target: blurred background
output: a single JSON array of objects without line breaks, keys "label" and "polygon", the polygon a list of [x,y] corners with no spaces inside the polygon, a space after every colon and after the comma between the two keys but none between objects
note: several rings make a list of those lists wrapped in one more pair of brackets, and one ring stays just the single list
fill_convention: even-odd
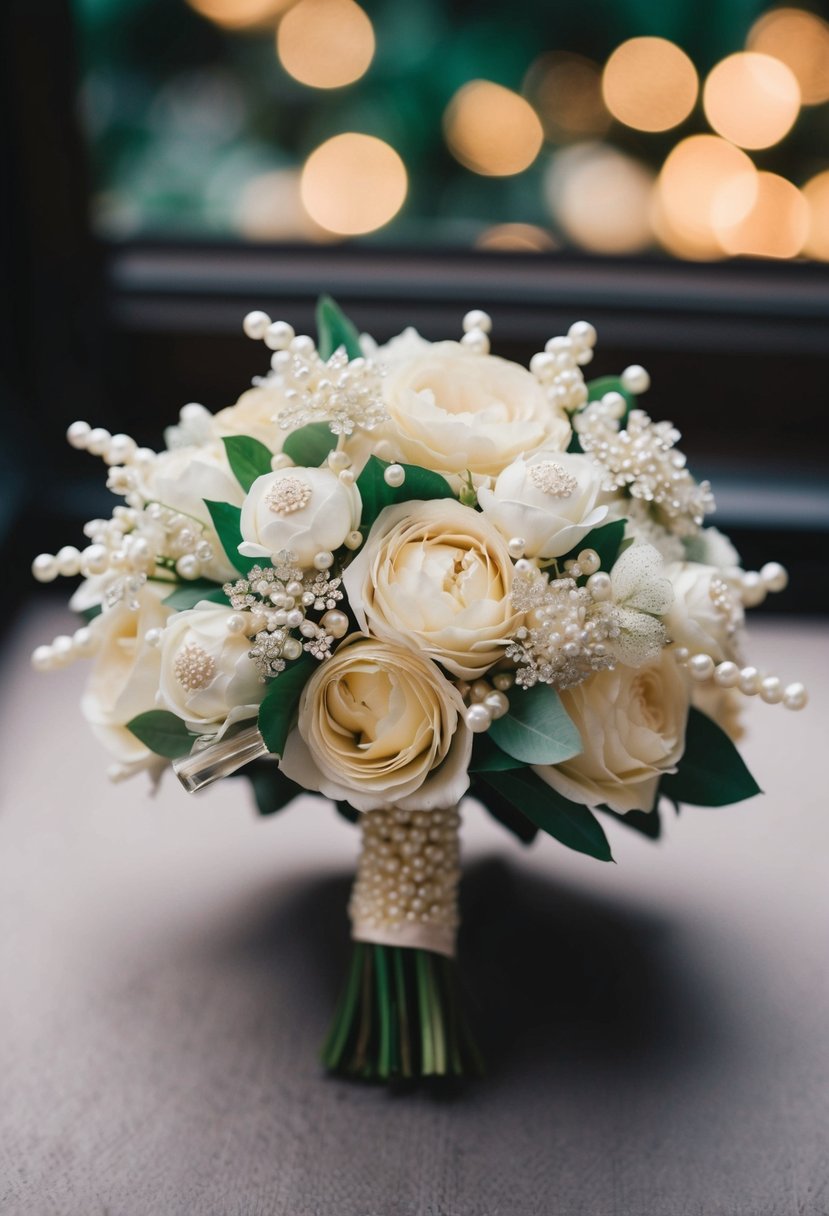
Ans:
[{"label": "blurred background", "polygon": [[[4,9],[3,202],[4,303],[2,388],[8,411],[3,477],[5,545],[24,567],[33,550],[75,541],[78,522],[107,508],[100,465],[65,449],[61,432],[76,415],[153,444],[186,401],[226,406],[266,367],[261,350],[241,338],[240,318],[254,306],[308,328],[316,294],[330,290],[360,326],[381,339],[413,322],[429,337],[455,336],[468,306],[492,312],[496,352],[523,360],[582,315],[600,328],[595,375],[643,361],[655,384],[643,406],[679,425],[696,472],[715,479],[721,527],[731,530],[748,564],[778,557],[793,569],[792,588],[775,608],[824,609],[829,591],[822,552],[829,520],[824,440],[829,352],[829,20],[816,4],[770,5],[759,0],[594,0],[589,3],[416,0],[40,0],[10,0]],[[26,474],[33,461],[48,472],[48,502]]]}]

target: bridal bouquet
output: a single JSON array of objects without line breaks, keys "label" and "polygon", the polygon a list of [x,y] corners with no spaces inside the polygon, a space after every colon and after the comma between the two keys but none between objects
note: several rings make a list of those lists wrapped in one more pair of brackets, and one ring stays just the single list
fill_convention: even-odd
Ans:
[{"label": "bridal bouquet", "polygon": [[34,651],[34,668],[47,671],[88,655],[94,664],[80,706],[93,731],[115,757],[114,779],[146,770],[156,782],[169,766],[189,792],[238,771],[249,777],[261,813],[276,812],[304,791],[322,795],[360,827],[362,847],[349,909],[355,946],[350,970],[323,1058],[329,1069],[369,1077],[457,1074],[478,1070],[478,1056],[461,1008],[453,961],[458,923],[460,804],[471,796],[527,843],[541,830],[561,844],[605,862],[612,859],[601,818],[608,815],[653,838],[660,834],[660,804],[724,805],[759,792],[736,749],[741,697],[802,708],[807,690],[746,664],[743,611],[786,585],[786,570],[776,562],[746,573],[728,539],[704,521],[715,505],[709,485],[692,478],[671,423],[652,420],[636,402],[650,385],[643,367],[584,382],[597,334],[580,321],[522,366],[490,354],[490,317],[470,311],[460,341],[427,342],[411,328],[381,347],[357,331],[329,298],[321,300],[316,341],[257,311],[244,318],[245,332],[271,350],[270,370],[233,405],[215,414],[187,404],[159,453],[81,421],[68,428],[70,445],[103,458],[118,506],[84,526],[88,544],[35,558],[36,579],[83,576],[70,602],[85,623]]}]

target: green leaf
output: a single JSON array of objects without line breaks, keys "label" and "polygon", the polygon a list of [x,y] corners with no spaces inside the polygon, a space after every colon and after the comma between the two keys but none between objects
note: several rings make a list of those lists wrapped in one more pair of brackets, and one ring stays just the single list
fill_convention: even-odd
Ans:
[{"label": "green leaf", "polygon": [[548,685],[538,684],[526,690],[514,686],[509,695],[510,709],[506,715],[493,721],[488,732],[493,742],[510,756],[526,764],[556,764],[579,754],[583,749],[579,733],[562,704],[557,692]]},{"label": "green leaf", "polygon": [[660,784],[660,793],[677,803],[705,806],[723,806],[744,800],[762,792],[744,763],[731,739],[712,719],[695,708],[691,708],[687,725],[685,751],[679,764],[677,773],[664,776]]},{"label": "green leaf", "polygon": [[441,475],[414,465],[403,465],[405,480],[400,487],[387,486],[383,475],[389,464],[372,455],[356,482],[362,501],[361,528],[365,531],[369,529],[383,509],[390,505],[414,500],[423,501],[456,497],[450,485]]},{"label": "green leaf", "polygon": [[592,548],[598,553],[603,571],[609,572],[619,555],[623,542],[626,520],[622,519],[610,522],[591,530],[575,548],[561,560],[562,562],[571,558],[575,559],[578,553],[585,549]]},{"label": "green leaf", "polygon": [[101,614],[102,610],[102,604],[95,604],[79,611],[78,614],[84,621],[87,624]]},{"label": "green leaf", "polygon": [[260,706],[258,720],[259,728],[269,752],[280,757],[292,724],[300,695],[318,661],[305,654],[297,660],[289,664],[284,671],[274,678]]},{"label": "green leaf", "polygon": [[288,455],[295,465],[302,467],[318,467],[324,463],[328,455],[336,446],[338,441],[326,422],[315,422],[306,425],[290,433],[283,443],[283,452]]},{"label": "green leaf", "polygon": [[338,813],[349,822],[356,825],[359,819],[360,813],[356,810],[346,801],[335,801],[334,805]]},{"label": "green leaf", "polygon": [[494,788],[473,777],[469,790],[469,796],[476,798],[492,816],[524,844],[531,844],[540,830],[520,811],[508,800],[503,798]]},{"label": "green leaf", "polygon": [[349,359],[361,357],[362,353],[359,341],[359,333],[356,327],[330,296],[325,295],[319,298],[316,308],[317,340],[317,348],[321,357],[326,360],[342,345]]},{"label": "green leaf", "polygon": [[623,425],[628,413],[635,405],[635,396],[623,387],[621,379],[617,376],[603,376],[587,382],[588,396],[588,403],[598,400],[609,392],[618,392],[624,397],[626,404],[626,413],[621,425]]},{"label": "green leaf", "polygon": [[505,771],[523,767],[525,762],[516,759],[501,749],[492,739],[489,730],[475,735],[473,739],[473,750],[468,772]]},{"label": "green leaf", "polygon": [[622,813],[616,812],[603,805],[599,809],[634,830],[653,840],[659,839],[661,835],[661,820],[659,812],[656,808],[649,812],[638,810]]},{"label": "green leaf", "polygon": [[214,582],[202,579],[180,583],[173,592],[162,601],[164,605],[174,608],[178,611],[189,609],[204,600],[227,605],[228,601],[221,587]]},{"label": "green leaf", "polygon": [[242,541],[240,526],[241,509],[230,504],[205,499],[204,501],[227,558],[241,574],[246,575],[254,565],[260,564],[261,559],[243,557],[238,551],[238,546]]},{"label": "green leaf", "polygon": [[528,818],[539,828],[570,848],[603,861],[613,861],[609,843],[599,822],[587,807],[569,801],[546,784],[530,768],[508,772],[489,772],[476,778],[478,787],[491,787],[516,810]]},{"label": "green leaf", "polygon": [[196,736],[190,733],[182,720],[169,711],[159,709],[148,711],[138,715],[127,723],[127,729],[155,754],[174,760],[189,753]]},{"label": "green leaf", "polygon": [[276,762],[264,760],[253,762],[240,771],[240,775],[249,778],[258,811],[263,816],[275,813],[283,808],[299,795],[305,792],[302,787],[291,780],[280,770]]},{"label": "green leaf", "polygon": [[231,470],[242,488],[246,493],[257,478],[271,472],[272,453],[262,442],[250,436],[239,435],[222,438],[224,444]]}]

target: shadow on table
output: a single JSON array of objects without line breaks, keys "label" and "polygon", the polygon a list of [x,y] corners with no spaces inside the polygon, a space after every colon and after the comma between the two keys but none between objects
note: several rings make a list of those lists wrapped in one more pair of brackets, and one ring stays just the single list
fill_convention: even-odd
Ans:
[{"label": "shadow on table", "polygon": [[[469,1016],[487,1060],[489,1079],[527,1063],[531,1068],[560,1068],[570,1063],[595,1075],[670,1074],[712,1066],[735,1039],[728,1017],[717,1010],[717,972],[699,974],[699,955],[681,941],[681,928],[630,904],[542,879],[500,859],[484,859],[466,868],[462,886],[462,929],[459,953],[462,986]],[[346,911],[352,876],[309,877],[271,903],[260,893],[253,910],[225,921],[218,949],[255,960],[258,975],[271,971],[284,1013],[323,1023],[334,1008],[350,951]],[[291,976],[292,999],[285,1001],[286,976]]]}]

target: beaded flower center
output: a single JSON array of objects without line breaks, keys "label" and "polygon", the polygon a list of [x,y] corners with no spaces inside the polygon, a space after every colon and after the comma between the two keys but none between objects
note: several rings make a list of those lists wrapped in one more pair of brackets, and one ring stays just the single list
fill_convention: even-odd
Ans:
[{"label": "beaded flower center", "polygon": [[529,471],[530,478],[536,487],[543,492],[553,497],[560,498],[569,498],[577,488],[578,484],[577,478],[568,473],[559,463],[548,461],[530,466]]},{"label": "beaded flower center", "polygon": [[175,676],[179,683],[186,691],[191,692],[205,688],[212,680],[216,672],[215,660],[201,647],[193,643],[189,643],[180,650],[175,660],[174,667]]},{"label": "beaded flower center", "polygon": [[266,501],[271,511],[277,514],[287,515],[303,509],[308,503],[312,496],[312,490],[305,482],[296,477],[286,477],[279,480],[268,493]]}]

